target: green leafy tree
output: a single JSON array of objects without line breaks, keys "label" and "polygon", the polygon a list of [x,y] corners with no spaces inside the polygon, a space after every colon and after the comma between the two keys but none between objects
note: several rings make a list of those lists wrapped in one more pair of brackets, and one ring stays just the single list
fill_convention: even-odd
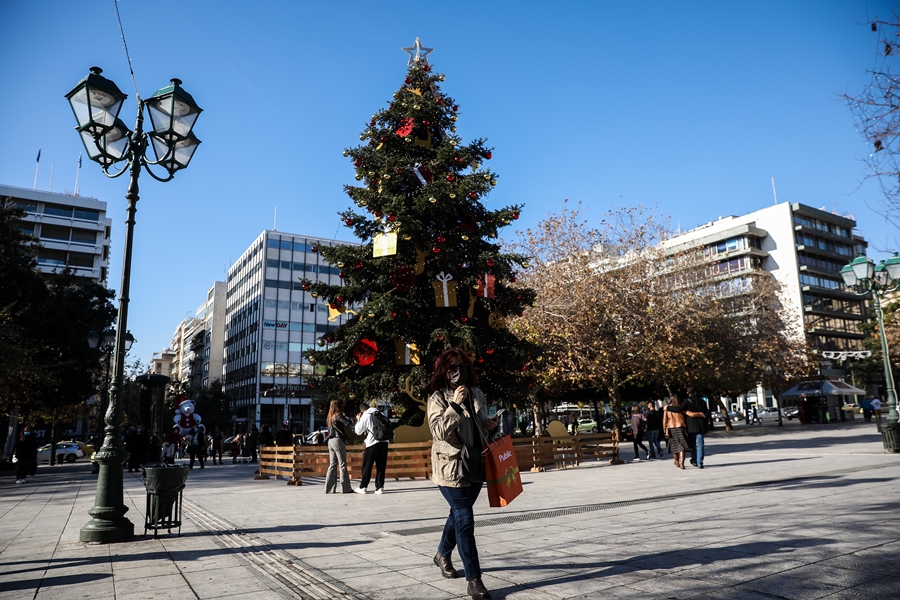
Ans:
[{"label": "green leafy tree", "polygon": [[[328,261],[341,269],[342,286],[304,281],[304,287],[330,304],[332,311],[346,311],[348,320],[318,340],[323,349],[307,352],[310,362],[326,370],[320,385],[330,394],[349,399],[387,399],[410,406],[410,396],[422,397],[422,388],[429,380],[435,358],[446,349],[460,346],[476,360],[481,386],[492,402],[508,402],[526,396],[531,381],[525,370],[538,354],[538,346],[513,335],[505,326],[507,316],[520,314],[535,298],[534,290],[512,286],[518,269],[527,262],[526,256],[502,252],[496,240],[499,229],[520,216],[520,204],[490,211],[482,202],[498,178],[485,164],[493,155],[482,138],[464,145],[456,133],[459,106],[438,88],[445,76],[434,73],[426,61],[414,61],[388,107],[375,113],[360,136],[363,145],[345,150],[355,168],[359,185],[344,188],[356,206],[339,213],[363,244],[330,246],[318,249]],[[403,388],[415,390],[406,397],[398,392]],[[396,252],[381,250],[396,242]]]}]

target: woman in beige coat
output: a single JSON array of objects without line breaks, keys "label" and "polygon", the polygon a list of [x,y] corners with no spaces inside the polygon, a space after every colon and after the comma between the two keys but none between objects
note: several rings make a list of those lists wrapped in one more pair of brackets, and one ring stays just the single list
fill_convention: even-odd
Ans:
[{"label": "woman in beige coat", "polygon": [[481,454],[483,442],[497,426],[496,419],[487,418],[485,397],[477,386],[477,374],[468,356],[459,349],[451,349],[442,353],[436,361],[430,388],[433,392],[428,401],[427,418],[433,438],[432,451],[433,480],[451,508],[434,560],[445,578],[456,578],[458,574],[451,564],[451,553],[458,548],[467,582],[467,594],[475,599],[488,599],[492,597],[481,581],[481,571],[474,535],[474,518],[473,507],[484,482],[484,462]]}]

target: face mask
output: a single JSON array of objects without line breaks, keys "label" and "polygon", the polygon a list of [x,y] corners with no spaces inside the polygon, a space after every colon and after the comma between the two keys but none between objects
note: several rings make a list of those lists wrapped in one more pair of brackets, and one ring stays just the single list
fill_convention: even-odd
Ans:
[{"label": "face mask", "polygon": [[458,371],[454,371],[449,373],[449,380],[452,387],[457,387],[466,383],[468,373],[464,368],[460,368]]},{"label": "face mask", "polygon": [[29,431],[24,431],[23,434],[24,435],[29,436],[27,435],[31,435],[31,432]]}]

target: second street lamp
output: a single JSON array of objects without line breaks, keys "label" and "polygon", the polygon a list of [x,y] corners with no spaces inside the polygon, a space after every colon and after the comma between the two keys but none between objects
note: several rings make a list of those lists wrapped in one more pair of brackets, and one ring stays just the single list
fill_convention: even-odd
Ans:
[{"label": "second street lamp", "polygon": [[[113,359],[113,378],[108,392],[109,402],[106,412],[103,443],[95,457],[100,466],[94,506],[88,513],[93,517],[80,531],[80,541],[107,543],[127,540],[134,535],[134,524],[124,516],[128,509],[124,504],[122,465],[127,457],[122,441],[123,410],[118,398],[123,386],[133,241],[136,207],[139,196],[138,178],[143,167],[156,181],[170,181],[177,171],[186,168],[200,142],[191,131],[201,111],[191,96],[180,87],[181,82],[176,79],[144,101],[139,96],[134,130],[130,131],[117,116],[126,97],[113,82],[103,77],[101,68],[92,67],[89,74],[66,95],[75,116],[79,133],[89,157],[100,164],[108,177],[119,177],[127,171],[130,176],[126,198],[128,202],[124,251]],[[146,108],[154,125],[153,131],[144,133],[143,122]],[[157,176],[150,168],[152,164],[161,166],[168,172],[166,177]],[[147,157],[148,139],[152,141],[156,161]],[[126,163],[119,172],[111,173],[110,167],[122,161]]]},{"label": "second street lamp", "polygon": [[842,268],[840,272],[844,282],[853,293],[860,296],[871,294],[876,314],[882,353],[888,411],[887,422],[879,427],[882,434],[884,447],[887,452],[900,454],[900,414],[897,409],[897,399],[885,332],[881,296],[900,289],[900,257],[896,252],[894,256],[876,266],[873,261],[862,254]]}]

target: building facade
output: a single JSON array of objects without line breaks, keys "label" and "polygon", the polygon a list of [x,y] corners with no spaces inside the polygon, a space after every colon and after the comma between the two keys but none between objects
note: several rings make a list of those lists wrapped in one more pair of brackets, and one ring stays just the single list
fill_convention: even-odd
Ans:
[{"label": "building facade", "polygon": [[306,378],[313,373],[313,366],[302,356],[302,352],[315,346],[319,338],[342,323],[344,315],[330,315],[328,305],[302,289],[300,280],[324,281],[337,286],[341,280],[340,269],[327,263],[316,249],[335,243],[329,240],[266,230],[250,246],[229,270],[225,306],[225,387],[235,410],[235,432],[248,431],[251,425],[270,426],[274,432],[286,421],[294,433],[310,431],[313,424],[312,399],[315,391],[308,386]]},{"label": "building facade", "polygon": [[227,283],[216,281],[208,291],[206,301],[197,309],[196,316],[203,323],[203,345],[201,358],[198,362],[200,369],[201,385],[205,388],[217,380],[224,382],[225,334],[225,322]]},{"label": "building facade", "polygon": [[[781,203],[740,217],[734,216],[724,217],[673,237],[665,243],[671,248],[702,247],[705,256],[711,263],[711,271],[721,279],[720,285],[737,289],[750,283],[749,273],[755,269],[770,272],[780,284],[781,303],[787,318],[817,351],[859,350],[865,336],[858,327],[867,321],[866,301],[846,292],[839,272],[841,268],[866,249],[867,242],[854,231],[856,224],[852,216],[844,216],[798,203]],[[822,375],[842,376],[844,372],[842,366],[823,359],[819,368]]]},{"label": "building facade", "polygon": [[38,237],[40,245],[37,260],[37,269],[47,278],[69,267],[76,277],[106,285],[109,261],[111,220],[106,217],[107,203],[93,198],[30,190],[10,186],[0,185],[0,201],[12,201],[27,212],[20,224],[21,231]]}]

